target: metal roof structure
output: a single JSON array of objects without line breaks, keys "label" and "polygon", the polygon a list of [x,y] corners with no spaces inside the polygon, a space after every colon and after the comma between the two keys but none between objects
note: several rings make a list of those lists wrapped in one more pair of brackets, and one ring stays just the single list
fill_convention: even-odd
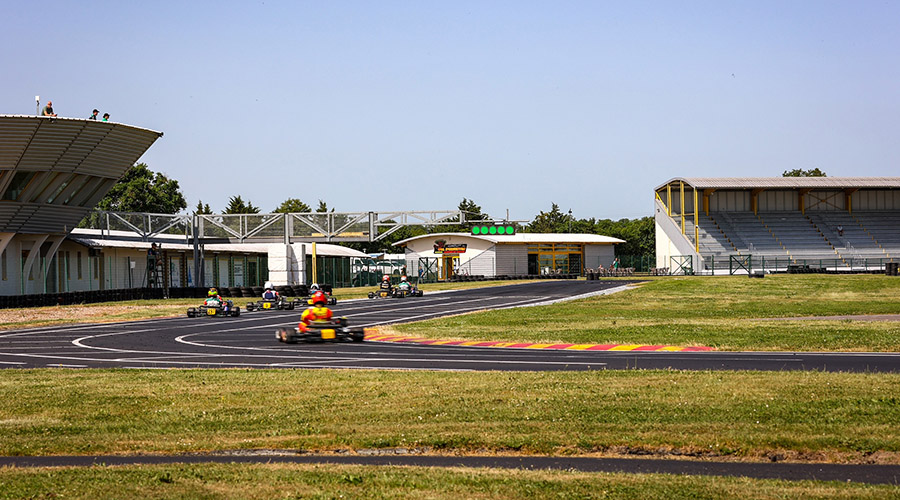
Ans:
[{"label": "metal roof structure", "polygon": [[864,188],[886,189],[900,188],[900,177],[732,177],[676,177],[656,187],[657,192],[668,185],[682,181],[687,185],[699,189],[841,189]]},{"label": "metal roof structure", "polygon": [[423,239],[432,239],[438,237],[458,237],[462,236],[490,242],[496,244],[518,244],[551,243],[602,244],[614,244],[625,243],[625,240],[601,235],[577,233],[517,233],[513,235],[495,236],[473,235],[469,233],[432,233],[409,238],[396,242],[393,246],[400,246],[412,241]]},{"label": "metal roof structure", "polygon": [[124,174],[163,133],[120,123],[68,118],[16,115],[0,115],[0,232],[19,233],[67,233],[87,214]]}]

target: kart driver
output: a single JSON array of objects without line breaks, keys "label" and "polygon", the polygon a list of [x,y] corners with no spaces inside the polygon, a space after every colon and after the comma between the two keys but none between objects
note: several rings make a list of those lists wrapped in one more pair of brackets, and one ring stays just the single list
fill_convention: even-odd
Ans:
[{"label": "kart driver", "polygon": [[392,285],[390,281],[390,276],[386,274],[384,274],[382,280],[380,284],[380,289],[383,290],[388,290],[388,291],[392,289]]},{"label": "kart driver", "polygon": [[272,284],[269,282],[265,282],[265,289],[261,297],[265,300],[274,300],[278,298],[278,293],[274,290]]},{"label": "kart driver", "polygon": [[401,290],[407,291],[411,289],[411,285],[408,280],[406,276],[401,276],[400,281],[398,284],[398,288]]},{"label": "kart driver", "polygon": [[228,311],[228,304],[219,294],[217,288],[213,287],[208,290],[208,296],[204,303],[204,305],[211,307],[217,307],[222,306],[224,311]]},{"label": "kart driver", "polygon": [[328,303],[328,299],[324,292],[318,290],[312,297],[309,302],[312,306],[308,308],[302,313],[300,322],[297,328],[302,332],[308,331],[308,325],[314,322],[326,322],[331,320],[333,313],[326,305]]}]

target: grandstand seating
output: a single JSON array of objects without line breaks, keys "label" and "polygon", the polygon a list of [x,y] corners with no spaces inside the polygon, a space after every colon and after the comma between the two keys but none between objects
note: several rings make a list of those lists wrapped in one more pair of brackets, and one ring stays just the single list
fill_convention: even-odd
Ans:
[{"label": "grandstand seating", "polygon": [[[865,212],[823,211],[802,213],[795,211],[776,212],[713,212],[699,217],[699,254],[721,261],[733,255],[752,255],[756,257],[788,259],[795,261],[822,259],[836,259],[844,262],[863,259],[887,259],[900,257],[900,214],[893,212]],[[689,240],[694,241],[694,220],[686,217],[684,231]],[[675,217],[676,224],[680,224],[680,217]]]}]

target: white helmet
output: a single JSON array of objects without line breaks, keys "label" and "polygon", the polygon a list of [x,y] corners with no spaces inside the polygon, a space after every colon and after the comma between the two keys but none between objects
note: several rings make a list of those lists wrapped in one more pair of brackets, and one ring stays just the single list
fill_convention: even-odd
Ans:
[{"label": "white helmet", "polygon": [[310,285],[309,290],[312,291],[316,291],[320,290],[320,286],[316,283],[314,283]]}]

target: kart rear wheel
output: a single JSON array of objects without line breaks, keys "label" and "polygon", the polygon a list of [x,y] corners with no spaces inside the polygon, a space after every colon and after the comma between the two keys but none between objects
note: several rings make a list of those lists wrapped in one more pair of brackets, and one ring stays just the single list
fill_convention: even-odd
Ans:
[{"label": "kart rear wheel", "polygon": [[364,332],[352,332],[351,335],[351,340],[354,342],[361,342],[363,341],[365,336]]},{"label": "kart rear wheel", "polygon": [[192,308],[191,308],[187,310],[187,317],[192,318],[196,316],[196,310],[195,310]]},{"label": "kart rear wheel", "polygon": [[289,333],[287,328],[278,328],[275,333],[276,339],[280,341],[281,342],[287,342],[288,336]]},{"label": "kart rear wheel", "polygon": [[240,309],[239,307],[235,307],[231,313],[231,316],[236,317],[240,316]]},{"label": "kart rear wheel", "polygon": [[253,312],[255,305],[254,303],[248,303],[246,307],[247,311],[249,312]]},{"label": "kart rear wheel", "polygon": [[369,292],[368,294],[368,298],[371,299],[375,297],[375,293],[373,292]]}]

